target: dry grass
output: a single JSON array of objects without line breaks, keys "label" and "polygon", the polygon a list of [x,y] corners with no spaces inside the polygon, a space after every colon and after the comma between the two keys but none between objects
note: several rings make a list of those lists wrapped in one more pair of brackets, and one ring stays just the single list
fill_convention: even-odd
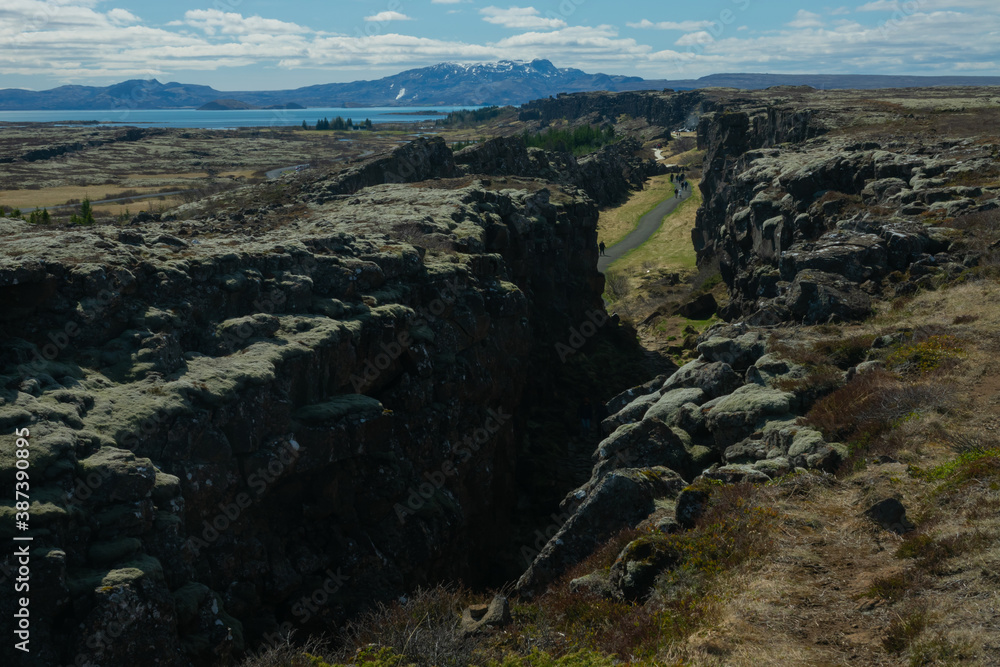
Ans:
[{"label": "dry grass", "polygon": [[599,237],[607,246],[613,245],[622,239],[635,229],[641,217],[648,213],[662,201],[674,195],[674,187],[667,175],[653,177],[647,181],[645,189],[636,193],[624,204],[618,207],[607,209],[601,212],[598,225]]},{"label": "dry grass", "polygon": [[691,181],[691,196],[682,202],[672,214],[666,217],[660,227],[645,244],[613,264],[614,269],[637,276],[654,268],[663,271],[693,271],[696,265],[696,257],[690,233],[694,227],[697,211],[701,204],[702,198],[697,182]]},{"label": "dry grass", "polygon": [[10,190],[0,191],[0,205],[25,209],[40,207],[51,207],[63,205],[70,200],[81,200],[88,197],[93,200],[118,197],[123,192],[146,194],[151,194],[159,191],[160,187],[129,188],[101,186],[86,187],[72,186],[63,186],[36,190]]}]

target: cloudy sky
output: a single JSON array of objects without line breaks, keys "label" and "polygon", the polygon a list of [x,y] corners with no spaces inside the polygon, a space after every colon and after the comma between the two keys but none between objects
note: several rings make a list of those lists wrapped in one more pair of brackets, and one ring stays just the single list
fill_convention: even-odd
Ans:
[{"label": "cloudy sky", "polygon": [[652,78],[694,78],[716,72],[863,73],[1000,75],[1000,0],[876,0],[865,3],[788,2],[779,0],[524,0],[516,4],[486,0],[163,0],[0,0],[0,87],[43,89],[65,84],[104,85],[135,77],[211,85],[220,90],[282,89],[314,84],[374,78],[443,61],[476,62],[504,59],[548,58],[558,66]]}]

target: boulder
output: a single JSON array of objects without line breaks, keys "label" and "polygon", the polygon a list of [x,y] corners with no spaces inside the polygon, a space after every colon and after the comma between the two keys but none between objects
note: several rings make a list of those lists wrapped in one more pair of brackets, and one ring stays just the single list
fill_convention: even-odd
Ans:
[{"label": "boulder", "polygon": [[604,477],[553,537],[546,543],[516,584],[516,590],[523,594],[530,594],[555,579],[569,568],[587,557],[610,537],[624,528],[637,525],[654,511],[656,499],[676,497],[685,484],[677,473],[665,468],[615,470]]},{"label": "boulder", "polygon": [[653,534],[641,537],[627,545],[619,555],[610,570],[608,580],[612,596],[619,600],[638,602],[647,597],[653,586],[657,577],[664,571],[681,563],[683,558],[682,554],[660,535]]},{"label": "boulder", "polygon": [[749,436],[762,426],[765,421],[789,416],[794,398],[793,394],[752,384],[741,387],[717,403],[707,415],[707,427],[713,436],[718,449],[722,451],[733,444]]},{"label": "boulder", "polygon": [[702,390],[710,399],[729,394],[744,383],[742,379],[728,364],[720,361],[712,362],[701,360],[695,360],[678,369],[662,386],[662,391],[666,392],[680,388],[696,388]]},{"label": "boulder", "polygon": [[612,597],[612,590],[609,582],[607,572],[596,571],[587,575],[574,579],[569,582],[569,589],[572,594],[587,594],[599,597]]},{"label": "boulder", "polygon": [[770,476],[754,466],[745,464],[731,464],[706,471],[703,475],[704,478],[723,482],[727,484],[734,484],[742,482],[757,483],[765,483],[771,480]]},{"label": "boulder", "polygon": [[713,337],[698,345],[697,352],[710,362],[721,362],[738,371],[744,371],[761,357],[766,352],[767,340],[765,336],[757,332],[751,332],[735,338]]},{"label": "boulder", "polygon": [[498,595],[493,598],[489,605],[474,605],[466,608],[463,612],[461,624],[462,631],[465,636],[476,634],[491,629],[502,627],[512,622],[508,597]]},{"label": "boulder", "polygon": [[777,381],[784,379],[797,379],[806,377],[809,373],[803,366],[783,359],[773,354],[766,354],[761,357],[746,372],[746,382],[774,388]]},{"label": "boulder", "polygon": [[660,391],[664,383],[669,377],[669,375],[661,375],[641,385],[625,390],[607,402],[606,407],[608,414],[612,415],[618,412],[638,397]]},{"label": "boulder", "polygon": [[[99,504],[133,502],[146,497],[154,487],[157,473],[153,464],[149,459],[136,457],[131,451],[105,446],[89,457],[80,462],[79,476],[95,489],[90,501]],[[101,480],[95,484],[89,480]]]},{"label": "boulder", "polygon": [[752,463],[767,458],[767,454],[768,450],[764,442],[760,440],[752,440],[748,438],[726,449],[723,457],[726,462],[732,464]]},{"label": "boulder", "polygon": [[617,429],[621,425],[634,423],[642,420],[648,409],[658,401],[660,397],[659,392],[640,395],[621,409],[617,413],[613,414],[602,421],[601,428],[604,433],[610,433]]},{"label": "boulder", "polygon": [[813,270],[806,270],[797,274],[791,284],[786,298],[787,306],[793,314],[807,324],[824,323],[833,320],[849,321],[863,319],[871,315],[872,307],[871,299],[857,284],[846,279],[840,275]]},{"label": "boulder", "polygon": [[906,517],[906,507],[896,498],[887,498],[872,505],[865,513],[868,518],[886,530],[901,534],[909,532],[915,529],[914,524]]},{"label": "boulder", "polygon": [[641,422],[620,427],[599,445],[595,454],[596,461],[591,478],[583,488],[586,492],[595,487],[610,471],[623,468],[650,468],[662,466],[689,476],[692,465],[692,459],[682,439],[666,424],[658,419],[647,418]]},{"label": "boulder", "polygon": [[683,489],[677,498],[675,509],[676,522],[684,529],[694,528],[698,519],[702,516],[707,508],[712,492],[712,486],[700,481],[684,489]]},{"label": "boulder", "polygon": [[677,426],[681,408],[686,404],[692,404],[699,405],[707,399],[707,395],[700,388],[680,388],[668,391],[661,396],[658,401],[647,410],[645,419],[657,419],[670,426]]}]

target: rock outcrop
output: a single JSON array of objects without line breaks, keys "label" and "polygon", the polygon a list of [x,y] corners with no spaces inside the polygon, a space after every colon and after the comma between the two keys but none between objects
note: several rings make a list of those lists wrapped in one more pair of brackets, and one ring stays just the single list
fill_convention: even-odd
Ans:
[{"label": "rock outcrop", "polygon": [[[341,174],[313,180],[297,174],[284,188],[298,209],[256,203],[272,192],[264,186],[248,193],[257,213],[117,227],[42,230],[11,219],[1,223],[6,243],[0,263],[3,345],[0,355],[0,424],[30,433],[31,519],[34,609],[46,608],[33,622],[33,665],[145,663],[154,653],[163,665],[213,664],[290,632],[327,631],[374,600],[391,599],[411,587],[446,577],[475,582],[506,538],[516,500],[515,471],[526,416],[520,406],[536,402],[546,389],[532,380],[562,368],[556,345],[593,312],[602,311],[602,278],[596,271],[596,206],[575,188],[509,177],[501,188],[456,175],[456,166],[442,142],[423,141]],[[2,537],[14,534],[14,442],[2,442]],[[11,597],[4,596],[0,611],[12,614]]]},{"label": "rock outcrop", "polygon": [[[703,116],[699,128],[699,145],[706,150],[705,173],[700,185],[705,201],[692,236],[701,263],[718,260],[732,299],[724,317],[765,325],[791,320],[809,323],[862,319],[871,313],[873,298],[896,295],[906,278],[916,282],[928,274],[951,278],[978,261],[975,256],[951,252],[952,238],[945,229],[925,224],[928,219],[947,226],[947,220],[963,213],[997,208],[999,192],[957,184],[968,168],[996,169],[996,160],[986,152],[946,141],[931,146],[914,137],[911,145],[854,140],[845,132],[831,137],[828,131],[850,123],[850,111],[816,93],[790,103],[765,96],[719,101],[715,109]],[[933,285],[930,278],[919,285]]]}]

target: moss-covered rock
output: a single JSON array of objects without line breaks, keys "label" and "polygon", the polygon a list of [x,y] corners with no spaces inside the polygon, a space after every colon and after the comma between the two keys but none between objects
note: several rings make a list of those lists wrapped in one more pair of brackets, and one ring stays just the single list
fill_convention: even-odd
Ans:
[{"label": "moss-covered rock", "polygon": [[665,570],[680,563],[683,556],[660,534],[651,534],[639,538],[628,544],[621,552],[612,566],[608,577],[612,595],[618,599],[636,602],[641,600],[649,594],[658,576]]},{"label": "moss-covered rock", "polygon": [[155,485],[156,471],[150,459],[138,458],[130,451],[109,447],[99,449],[96,453],[80,462],[78,475],[93,490],[92,503],[99,504],[118,502],[131,502],[146,497]]},{"label": "moss-covered rock", "polygon": [[327,402],[305,406],[294,413],[296,419],[308,425],[321,425],[347,418],[362,419],[373,419],[381,416],[384,408],[381,402],[371,397],[359,394],[349,394],[337,397]]}]

